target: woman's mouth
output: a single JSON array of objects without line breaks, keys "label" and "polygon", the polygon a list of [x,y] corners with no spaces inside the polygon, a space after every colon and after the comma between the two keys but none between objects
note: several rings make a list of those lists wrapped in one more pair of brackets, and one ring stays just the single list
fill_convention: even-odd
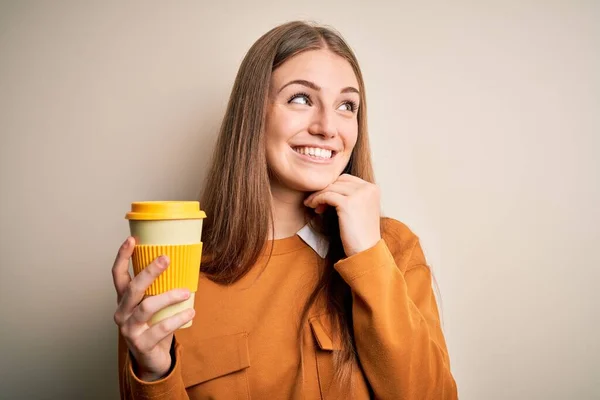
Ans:
[{"label": "woman's mouth", "polygon": [[292,147],[295,152],[308,157],[315,160],[327,160],[331,159],[336,155],[335,151],[314,147]]}]

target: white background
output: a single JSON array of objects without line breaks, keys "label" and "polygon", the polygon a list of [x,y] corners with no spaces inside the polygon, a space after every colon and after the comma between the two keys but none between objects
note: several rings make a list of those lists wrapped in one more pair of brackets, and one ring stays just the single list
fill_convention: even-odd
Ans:
[{"label": "white background", "polygon": [[155,1],[1,1],[0,6],[0,234],[1,391],[10,398],[117,398],[116,328],[113,322],[115,299],[110,270],[117,248],[129,232],[124,216],[132,200],[196,199],[237,68],[249,45],[273,26],[292,19],[309,19],[338,28],[356,52],[366,79],[371,137],[378,183],[382,186],[384,213],[408,224],[420,237],[439,284],[445,333],[461,400],[600,399],[599,299],[597,285],[600,274],[600,3],[591,1],[287,2],[262,0],[249,2]]}]

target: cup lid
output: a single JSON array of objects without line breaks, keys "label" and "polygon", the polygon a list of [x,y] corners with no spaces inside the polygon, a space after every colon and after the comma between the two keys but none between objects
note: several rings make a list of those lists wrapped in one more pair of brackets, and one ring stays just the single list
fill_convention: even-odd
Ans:
[{"label": "cup lid", "polygon": [[133,202],[131,205],[131,211],[127,213],[125,218],[131,220],[164,220],[187,219],[201,219],[206,218],[205,212],[200,210],[199,201],[145,201],[141,202]]}]

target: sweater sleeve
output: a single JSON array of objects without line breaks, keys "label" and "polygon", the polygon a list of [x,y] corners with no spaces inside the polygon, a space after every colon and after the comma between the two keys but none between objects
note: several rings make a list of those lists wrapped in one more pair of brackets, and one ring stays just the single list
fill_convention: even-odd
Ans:
[{"label": "sweater sleeve", "polygon": [[142,381],[134,374],[132,362],[133,361],[125,341],[119,332],[118,347],[119,381],[120,396],[122,400],[189,400],[182,377],[181,370],[181,346],[174,337],[173,341],[172,353],[175,362],[168,375],[160,380],[149,382]]},{"label": "sweater sleeve", "polygon": [[351,288],[353,300],[352,306],[354,334],[359,359],[376,399],[429,399],[452,400],[457,399],[457,386],[451,373],[449,358],[439,318],[435,297],[431,285],[433,280],[417,238],[403,224],[396,222],[375,246],[338,262],[334,267]]}]

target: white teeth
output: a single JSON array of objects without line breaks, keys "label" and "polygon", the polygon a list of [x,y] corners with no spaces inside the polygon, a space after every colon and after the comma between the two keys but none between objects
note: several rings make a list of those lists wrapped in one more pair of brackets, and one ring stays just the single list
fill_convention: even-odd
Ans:
[{"label": "white teeth", "polygon": [[293,149],[299,153],[304,155],[308,155],[313,157],[318,158],[328,159],[332,157],[332,151],[330,150],[323,149],[319,148],[305,147],[298,147]]}]

